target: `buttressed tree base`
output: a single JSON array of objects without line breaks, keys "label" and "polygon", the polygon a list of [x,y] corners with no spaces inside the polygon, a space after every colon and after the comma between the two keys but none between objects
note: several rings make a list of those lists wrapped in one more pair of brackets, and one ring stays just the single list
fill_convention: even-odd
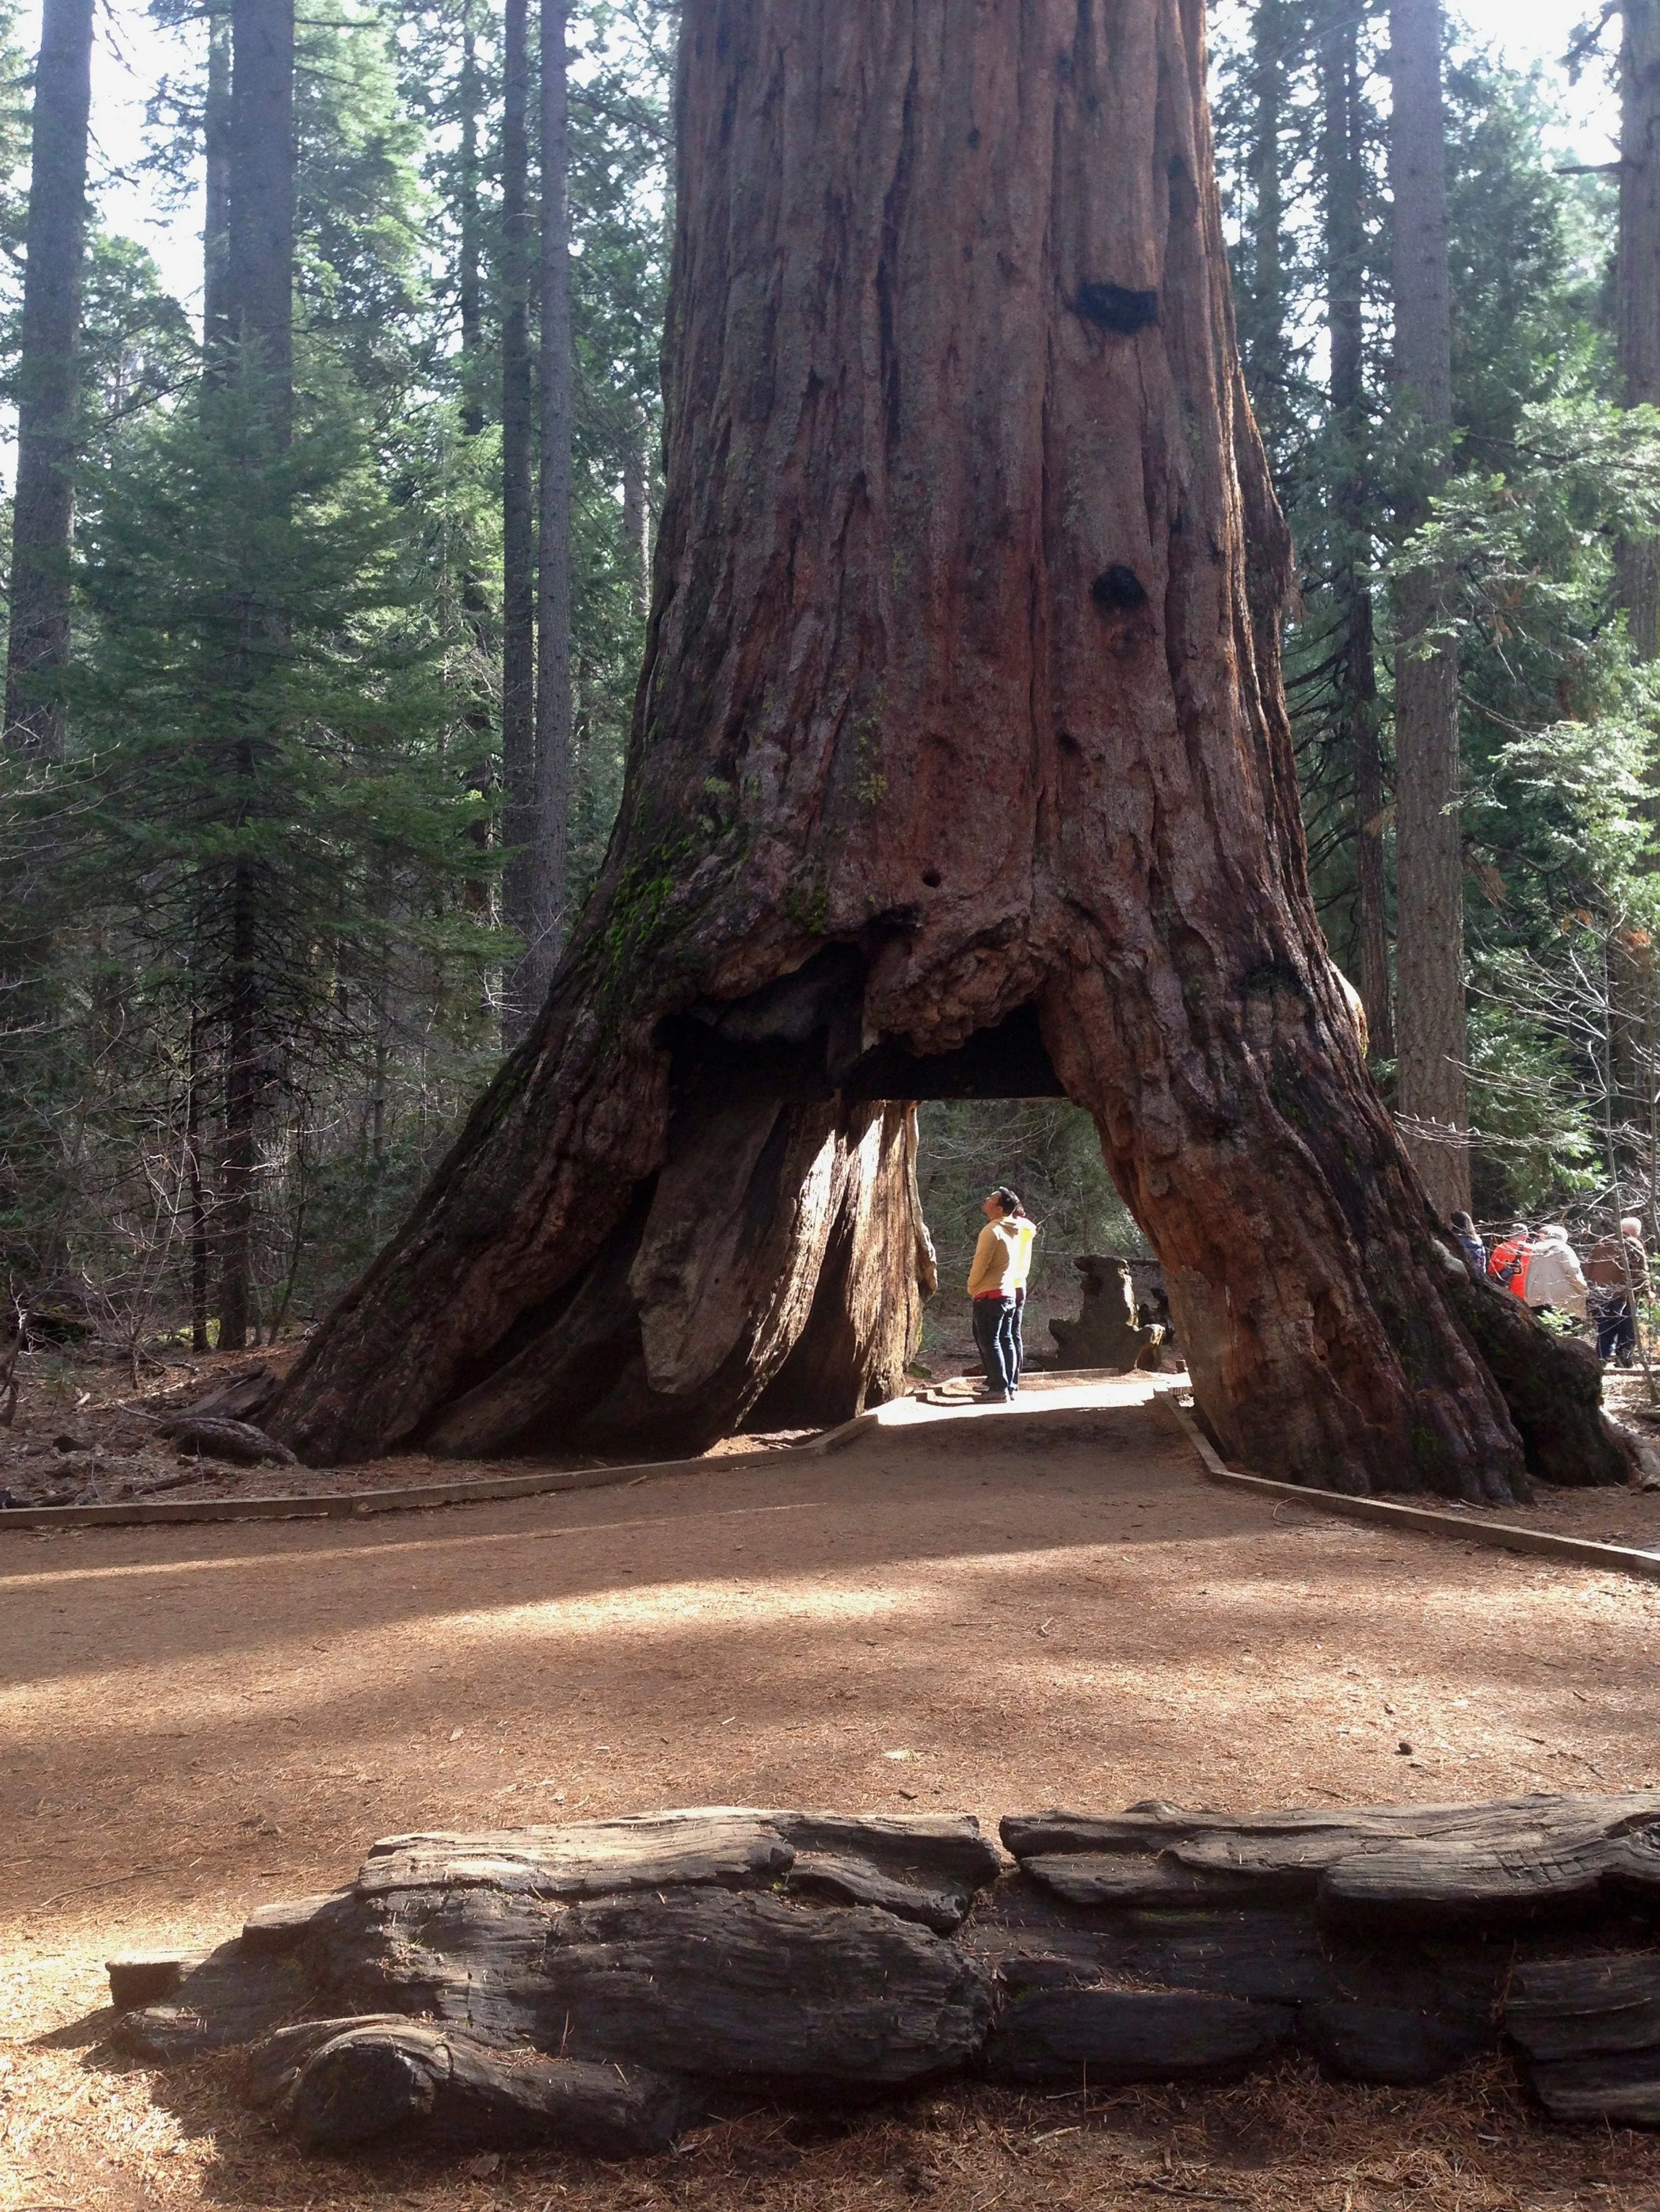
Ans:
[{"label": "buttressed tree base", "polygon": [[1115,1178],[1160,1255],[1201,1412],[1231,1456],[1311,1484],[1506,1498],[1526,1482],[1622,1480],[1594,1362],[1453,1263],[1376,1092],[1310,902],[1277,647],[1290,552],[1238,370],[1205,101],[1202,1],[688,0],[681,46],[675,264],[668,324],[666,495],[623,809],[605,868],[533,1030],[500,1073],[396,1240],[330,1317],[287,1383],[273,1425],[313,1462],[418,1445],[439,1453],[697,1447],[750,1414],[784,1423],[836,1419],[898,1389],[931,1267],[915,1198],[914,1099],[1064,1094],[1092,1114]]}]

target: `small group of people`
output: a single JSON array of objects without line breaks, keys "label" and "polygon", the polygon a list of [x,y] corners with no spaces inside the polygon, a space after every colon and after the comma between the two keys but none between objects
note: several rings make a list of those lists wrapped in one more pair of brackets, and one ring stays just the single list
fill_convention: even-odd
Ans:
[{"label": "small group of people", "polygon": [[1616,1231],[1602,1237],[1591,1249],[1582,1266],[1562,1224],[1550,1224],[1535,1235],[1525,1222],[1516,1222],[1488,1252],[1468,1212],[1460,1210],[1449,1217],[1453,1236],[1471,1273],[1505,1288],[1535,1312],[1551,1311],[1596,1326],[1598,1358],[1629,1368],[1637,1349],[1636,1304],[1650,1297],[1650,1277],[1639,1218],[1621,1218]]},{"label": "small group of people", "polygon": [[1011,1402],[1019,1388],[1024,1357],[1022,1320],[1037,1226],[1026,1213],[1016,1192],[1000,1186],[982,1201],[987,1225],[979,1232],[967,1285],[972,1309],[975,1343],[985,1372],[985,1384],[978,1396],[986,1402]]}]

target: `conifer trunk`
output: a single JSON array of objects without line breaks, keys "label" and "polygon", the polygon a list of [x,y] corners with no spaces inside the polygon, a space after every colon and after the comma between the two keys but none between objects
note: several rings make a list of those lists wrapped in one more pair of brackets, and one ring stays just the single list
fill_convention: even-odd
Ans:
[{"label": "conifer trunk", "polygon": [[1312,910],[1277,655],[1290,552],[1239,374],[1204,97],[1203,0],[1036,0],[1017,10],[964,0],[689,0],[682,27],[664,504],[648,644],[617,832],[543,1010],[390,1248],[328,1319],[291,1376],[272,1418],[304,1456],[324,1461],[426,1438],[437,1449],[691,1444],[765,1405],[793,1374],[822,1419],[897,1387],[930,1267],[915,1202],[913,1097],[1067,1094],[1093,1114],[1114,1177],[1159,1253],[1201,1407],[1229,1455],[1310,1483],[1505,1498],[1534,1469],[1566,1481],[1619,1479],[1625,1463],[1600,1418],[1596,1365],[1453,1261],[1375,1091]]},{"label": "conifer trunk", "polygon": [[539,1007],[550,982],[566,922],[572,704],[571,680],[572,361],[565,0],[543,0],[541,10],[540,91],[541,223],[540,258],[540,432],[538,568],[534,856],[532,955],[526,972],[531,1004]]},{"label": "conifer trunk", "polygon": [[[1624,406],[1660,404],[1660,6],[1656,0],[1624,0],[1619,70],[1620,100],[1619,224],[1615,271],[1617,360]],[[1613,1150],[1633,1190],[1653,1185],[1655,1147],[1644,1140],[1655,1119],[1652,1032],[1656,1010],[1654,952],[1645,933],[1633,932],[1614,939],[1608,950],[1611,1045],[1609,1078],[1617,1091]],[[1660,656],[1660,543],[1645,537],[1622,538],[1616,550],[1616,587],[1634,655],[1645,663]],[[1651,820],[1660,811],[1660,801],[1650,795]],[[1655,1209],[1651,1197],[1645,1210],[1653,1230]]]},{"label": "conifer trunk", "polygon": [[[1410,1118],[1461,1133],[1468,1122],[1462,832],[1457,807],[1459,767],[1456,655],[1452,646],[1429,643],[1438,613],[1437,580],[1420,569],[1401,580],[1395,591],[1396,1008],[1399,1109]],[[1395,223],[1395,372],[1410,441],[1426,458],[1397,515],[1403,536],[1427,520],[1430,492],[1444,470],[1444,441],[1451,425],[1451,348],[1439,0],[1390,0],[1392,114],[1389,163]],[[1408,1148],[1438,1212],[1469,1206],[1469,1163],[1462,1143],[1408,1139]]]},{"label": "conifer trunk", "polygon": [[228,9],[221,9],[209,15],[208,70],[204,114],[204,346],[210,356],[222,354],[228,327],[227,287],[228,274],[230,173],[232,137],[232,24]]},{"label": "conifer trunk", "polygon": [[458,89],[459,162],[457,286],[462,360],[462,428],[467,437],[477,437],[484,429],[484,410],[477,374],[483,341],[478,142],[482,97],[471,0],[463,0],[462,58]]},{"label": "conifer trunk", "polygon": [[1271,455],[1277,453],[1287,410],[1284,267],[1284,212],[1281,134],[1288,38],[1284,0],[1256,0],[1252,27],[1253,139],[1250,165],[1252,188],[1250,313],[1243,348],[1246,374],[1258,422]]},{"label": "conifer trunk", "polygon": [[1335,677],[1339,725],[1347,735],[1354,789],[1356,963],[1358,986],[1367,1020],[1370,1054],[1384,1061],[1395,1057],[1389,954],[1384,822],[1387,806],[1376,679],[1370,536],[1371,502],[1365,467],[1369,428],[1365,407],[1364,336],[1365,238],[1365,167],[1356,19],[1347,7],[1328,33],[1323,49],[1330,421],[1342,447],[1336,501]]},{"label": "conifer trunk", "polygon": [[647,445],[647,426],[635,410],[630,408],[623,422],[622,460],[623,536],[631,574],[631,598],[635,611],[643,618],[649,611],[651,550],[651,520],[649,495],[649,459]]},{"label": "conifer trunk", "polygon": [[17,394],[17,454],[4,719],[7,745],[45,762],[59,757],[63,741],[62,709],[50,692],[53,674],[69,664],[70,634],[70,564],[84,240],[93,0],[45,0],[33,106],[33,140]]},{"label": "conifer trunk", "polygon": [[533,416],[529,320],[528,104],[531,78],[526,0],[505,0],[502,161],[502,411],[503,567],[502,742],[505,802],[502,830],[508,854],[502,884],[502,917],[523,945],[505,986],[502,1028],[508,1042],[520,1037],[537,1008],[531,994],[529,963],[535,945],[535,580],[532,461]]},{"label": "conifer trunk", "polygon": [[[279,465],[290,443],[293,408],[293,283],[295,239],[294,0],[233,0],[231,129],[228,176],[225,314],[248,426],[241,450],[244,466],[261,476]],[[226,1045],[220,1229],[220,1349],[241,1350],[258,1325],[253,1292],[252,1247],[258,1125],[265,1091],[265,889],[259,857],[245,846],[231,866],[224,935],[228,953],[222,982]],[[240,612],[241,641],[233,689],[252,691],[256,662],[286,630],[285,611],[252,580]],[[260,754],[271,740],[250,711],[238,721],[231,749],[246,827]],[[264,484],[251,487],[250,496],[263,507],[269,495]]]},{"label": "conifer trunk", "polygon": [[[1660,6],[1656,0],[1621,0],[1622,34],[1620,60],[1620,144],[1616,295],[1617,350],[1622,401],[1627,407],[1660,404]],[[1623,542],[1619,553],[1619,590],[1637,656],[1646,662],[1660,655],[1660,564],[1653,538]]]}]

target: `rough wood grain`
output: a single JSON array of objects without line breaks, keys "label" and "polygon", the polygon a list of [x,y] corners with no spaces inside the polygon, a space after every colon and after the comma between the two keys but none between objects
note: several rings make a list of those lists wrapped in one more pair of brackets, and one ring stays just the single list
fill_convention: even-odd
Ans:
[{"label": "rough wood grain", "polygon": [[619,2058],[724,2081],[899,2082],[959,2068],[977,2051],[991,2018],[990,1985],[982,1969],[959,1949],[912,1923],[863,1905],[830,1910],[763,1893],[684,1887],[568,1904],[488,1889],[417,1890],[367,1899],[331,1923],[322,1970],[345,2007],[406,2008],[502,2040],[599,2059]]},{"label": "rough wood grain", "polygon": [[482,1832],[416,1834],[383,1838],[373,1846],[356,1878],[356,1894],[362,1899],[409,1890],[484,1887],[508,1893],[544,1898],[586,1897],[683,1884],[720,1883],[735,1887],[769,1883],[790,1869],[795,1851],[764,1813],[714,1813]]},{"label": "rough wood grain", "polygon": [[1660,1897],[1660,1792],[1601,1799],[1525,1798],[1481,1807],[1382,1807],[1341,1814],[1216,1815],[1155,1806],[1101,1820],[1057,1813],[1004,1819],[1003,1838],[1033,1878],[1075,1905],[1152,1903],[1201,1907],[1230,1895],[1264,1903],[1304,1900],[1325,1914],[1388,1919],[1398,1926],[1421,1922],[1523,1918],[1579,1911],[1600,1899]]}]

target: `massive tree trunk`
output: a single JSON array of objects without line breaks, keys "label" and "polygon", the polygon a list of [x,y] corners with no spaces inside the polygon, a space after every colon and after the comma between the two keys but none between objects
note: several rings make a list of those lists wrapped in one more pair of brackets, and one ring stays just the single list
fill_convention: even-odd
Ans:
[{"label": "massive tree trunk", "polygon": [[66,667],[70,655],[75,440],[86,207],[92,0],[45,0],[33,109],[33,145],[17,393],[17,471],[14,507],[11,592],[4,713],[6,744],[40,760],[56,759],[62,749],[62,714],[49,689],[54,673]]},{"label": "massive tree trunk", "polygon": [[1395,1057],[1389,954],[1384,824],[1386,801],[1375,666],[1370,523],[1371,507],[1365,464],[1369,430],[1365,380],[1365,156],[1356,17],[1346,6],[1326,33],[1322,54],[1324,104],[1327,273],[1331,422],[1341,443],[1342,459],[1336,493],[1336,549],[1332,577],[1336,619],[1333,653],[1339,726],[1347,731],[1353,778],[1356,892],[1356,970],[1372,1056],[1385,1060]]},{"label": "massive tree trunk", "polygon": [[502,730],[502,772],[505,793],[502,833],[508,852],[502,882],[502,915],[523,945],[505,987],[502,1030],[508,1042],[520,1038],[537,1008],[530,997],[530,966],[535,940],[534,854],[535,786],[534,538],[532,473],[533,410],[529,325],[528,100],[530,86],[527,0],[505,0],[502,161],[502,416],[503,570]]},{"label": "massive tree trunk", "polygon": [[[1458,813],[1459,765],[1456,655],[1450,645],[1431,643],[1439,599],[1435,577],[1420,568],[1397,583],[1395,613],[1396,917],[1398,1105],[1403,1115],[1453,1133],[1468,1126],[1462,832]],[[1395,224],[1395,370],[1410,439],[1425,449],[1424,465],[1397,517],[1404,534],[1425,521],[1451,421],[1451,350],[1439,0],[1390,0],[1392,112],[1389,161]],[[1441,1212],[1469,1206],[1469,1164],[1462,1141],[1408,1140],[1431,1200]]]},{"label": "massive tree trunk", "polygon": [[1376,1093],[1310,904],[1277,650],[1289,550],[1242,390],[1204,104],[1202,0],[1047,0],[992,11],[970,0],[691,0],[683,24],[665,512],[623,811],[605,867],[534,1029],[500,1074],[394,1243],[329,1318],[286,1385],[275,1424],[313,1461],[428,1439],[444,1449],[706,1438],[800,1376],[821,1419],[897,1383],[922,1273],[904,1099],[1064,1092],[1093,1113],[1114,1176],[1158,1249],[1202,1412],[1231,1455],[1313,1483],[1505,1497],[1530,1464],[1566,1480],[1613,1479],[1623,1464],[1597,1413],[1596,1367],[1452,1262]]},{"label": "massive tree trunk", "polygon": [[540,243],[540,438],[538,558],[534,862],[532,889],[532,939],[527,978],[532,1006],[540,1006],[552,976],[566,923],[572,711],[571,680],[572,352],[568,150],[566,0],[542,0],[540,54],[541,239]]}]

